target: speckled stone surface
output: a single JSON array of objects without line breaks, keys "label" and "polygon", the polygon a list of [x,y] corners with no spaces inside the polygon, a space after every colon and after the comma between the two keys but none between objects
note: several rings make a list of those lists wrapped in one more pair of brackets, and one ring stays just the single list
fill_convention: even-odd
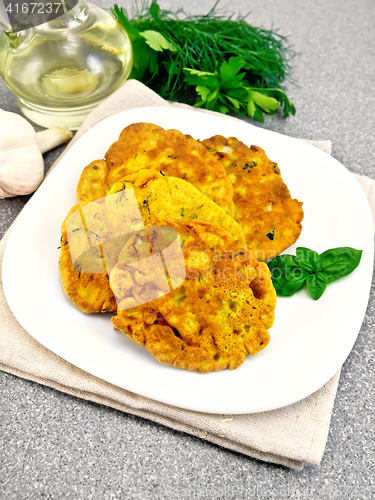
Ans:
[{"label": "speckled stone surface", "polygon": [[[327,447],[321,464],[318,468],[305,467],[301,473],[251,459],[190,436],[120,412],[75,398],[1,372],[0,407],[0,499],[140,499],[216,498],[221,499],[262,498],[283,500],[291,498],[312,499],[375,499],[374,365],[375,285],[373,281],[370,299],[363,325],[353,350],[344,365],[333,413]],[[297,108],[297,116],[284,120],[275,116],[267,118],[264,127],[297,137],[312,139],[333,139],[333,155],[350,170],[375,178],[375,98],[373,91],[375,84],[375,34],[373,27],[375,4],[372,0],[282,0],[254,0],[250,3],[240,0],[232,0],[230,10],[244,13],[251,9],[250,22],[258,25],[279,27],[282,34],[288,35],[296,53],[293,63],[297,86],[289,84],[289,94]],[[4,233],[27,201],[27,197],[0,201],[0,236]],[[17,112],[16,99],[0,81],[0,108]],[[187,5],[191,13],[206,12],[214,3],[206,0],[193,0]],[[59,149],[45,155],[47,169],[60,153]],[[174,8],[183,5],[182,1],[161,1],[162,8]],[[111,0],[101,0],[98,4],[105,7],[112,5]]]}]

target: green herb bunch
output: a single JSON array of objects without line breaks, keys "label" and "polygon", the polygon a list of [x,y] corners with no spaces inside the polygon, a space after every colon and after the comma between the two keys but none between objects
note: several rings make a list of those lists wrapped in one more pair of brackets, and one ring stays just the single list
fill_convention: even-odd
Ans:
[{"label": "green herb bunch", "polygon": [[328,284],[348,275],[356,269],[361,259],[362,251],[347,247],[340,247],[328,250],[320,254],[303,246],[296,249],[296,256],[288,254],[280,255],[273,259],[268,263],[274,287],[278,295],[285,296],[291,296],[306,285],[311,296],[314,300],[318,300],[324,292]]},{"label": "green herb bunch", "polygon": [[150,4],[134,10],[131,19],[124,10],[116,5],[111,10],[114,16],[126,30],[132,42],[134,55],[133,69],[130,77],[141,81],[163,97],[169,100],[182,102],[224,113],[235,112],[243,115],[247,114],[259,121],[264,122],[263,112],[273,113],[282,107],[284,117],[295,113],[295,108],[281,87],[281,83],[290,76],[291,68],[289,63],[291,51],[286,39],[273,30],[267,30],[249,25],[246,21],[246,16],[240,16],[234,21],[233,15],[227,16],[220,14],[217,10],[218,1],[206,15],[181,17],[182,11],[173,12],[160,9],[159,5],[154,1]]}]

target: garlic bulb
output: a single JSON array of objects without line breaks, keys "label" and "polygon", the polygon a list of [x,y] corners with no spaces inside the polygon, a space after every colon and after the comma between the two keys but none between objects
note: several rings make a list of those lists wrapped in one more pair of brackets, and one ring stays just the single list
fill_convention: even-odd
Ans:
[{"label": "garlic bulb", "polygon": [[39,186],[43,179],[44,175],[44,164],[42,153],[66,141],[72,137],[72,133],[68,130],[63,128],[48,129],[38,133],[35,132],[32,126],[26,119],[15,113],[5,111],[0,109],[0,198],[4,198],[9,197],[28,194],[34,191]]}]

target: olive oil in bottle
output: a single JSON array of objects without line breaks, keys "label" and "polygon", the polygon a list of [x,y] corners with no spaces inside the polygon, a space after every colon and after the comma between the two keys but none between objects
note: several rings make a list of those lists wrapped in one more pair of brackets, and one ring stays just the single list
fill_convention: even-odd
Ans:
[{"label": "olive oil in bottle", "polygon": [[80,0],[74,8],[64,15],[45,24],[15,33],[2,33],[0,37],[0,73],[8,87],[16,94],[21,111],[31,120],[38,124],[46,127],[57,126],[67,126],[73,130],[77,129],[91,110],[123,83],[130,73],[132,62],[132,50],[130,41],[125,31],[110,14],[91,4],[86,4],[84,0]]}]

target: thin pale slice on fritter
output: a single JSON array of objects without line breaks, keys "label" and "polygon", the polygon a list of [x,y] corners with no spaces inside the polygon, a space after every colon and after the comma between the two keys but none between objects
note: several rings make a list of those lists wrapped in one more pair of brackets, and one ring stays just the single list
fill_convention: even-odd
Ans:
[{"label": "thin pale slice on fritter", "polygon": [[118,192],[125,189],[134,189],[135,194],[143,221],[145,225],[152,224],[155,218],[167,217],[177,220],[192,220],[196,219],[208,221],[229,232],[235,240],[245,244],[244,234],[241,227],[227,212],[216,204],[188,182],[179,178],[163,176],[159,171],[143,169],[138,172],[128,176],[113,185],[109,194]]},{"label": "thin pale slice on fritter", "polygon": [[[59,265],[61,280],[64,292],[69,299],[82,311],[86,313],[113,312],[117,311],[117,306],[115,298],[109,286],[109,279],[105,269],[105,265],[99,247],[88,255],[86,255],[85,263],[92,272],[82,272],[82,262],[77,261],[73,264],[69,242],[72,238],[68,238],[67,221],[73,219],[77,213],[77,220],[73,221],[75,234],[75,243],[77,248],[88,248],[85,227],[80,223],[79,216],[79,205],[75,205],[69,212],[62,225],[61,232],[61,247]],[[82,252],[78,249],[78,253]]]},{"label": "thin pale slice on fritter", "polygon": [[[86,201],[89,193],[92,201],[97,192],[101,191],[99,197],[103,196],[102,192],[119,180],[144,168],[156,170],[166,175],[183,179],[189,182],[230,214],[234,214],[233,189],[223,167],[198,141],[175,130],[165,130],[159,126],[148,123],[135,123],[125,128],[121,133],[117,141],[111,145],[105,156],[106,166],[101,165],[102,169],[98,172],[96,163],[91,164],[85,168],[78,183],[77,194],[79,202]],[[93,189],[88,188],[91,179],[94,179],[96,183]]]},{"label": "thin pale slice on fritter", "polygon": [[[136,279],[136,263],[126,264],[127,259],[123,256],[122,262],[112,270],[111,281],[118,296],[118,314],[112,318],[113,325],[135,342],[143,346],[160,362],[203,373],[225,369],[234,369],[241,365],[248,355],[255,355],[269,343],[268,329],[273,325],[276,296],[267,265],[248,258],[245,249],[225,231],[205,221],[176,221],[165,219],[153,222],[157,225],[168,226],[178,231],[184,253],[186,278],[182,284],[166,295],[161,287],[160,273],[149,274],[142,286]],[[160,296],[155,300],[131,308],[134,297],[149,297],[151,292]],[[122,278],[128,290],[124,295],[124,287],[120,284]]]},{"label": "thin pale slice on fritter", "polygon": [[233,186],[235,209],[234,219],[240,223],[244,231],[248,247],[254,254],[257,259],[266,261],[274,257],[292,245],[298,238],[301,232],[303,216],[302,203],[292,198],[288,189],[281,176],[277,164],[269,160],[262,148],[255,146],[248,147],[233,137],[227,138],[218,135],[201,142],[219,161],[224,167]]},{"label": "thin pale slice on fritter", "polygon": [[144,226],[133,191],[126,191],[85,204],[74,206],[69,212],[61,228],[61,250],[59,270],[64,291],[68,298],[80,309],[86,313],[93,313],[111,311],[116,311],[116,301],[110,288],[108,275],[112,268],[117,263],[120,252],[134,232],[142,230]]}]

